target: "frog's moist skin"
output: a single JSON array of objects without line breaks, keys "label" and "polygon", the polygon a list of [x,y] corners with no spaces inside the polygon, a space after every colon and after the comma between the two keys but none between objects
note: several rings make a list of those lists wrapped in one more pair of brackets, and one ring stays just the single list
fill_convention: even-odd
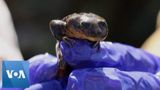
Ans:
[{"label": "frog's moist skin", "polygon": [[70,15],[69,15],[65,17],[61,20],[52,20],[50,23],[50,27],[53,34],[58,40],[62,40],[64,37],[73,38],[85,39],[90,41],[97,42],[104,40],[107,37],[108,33],[108,27],[106,22],[105,19],[99,16],[92,13],[75,13]]}]

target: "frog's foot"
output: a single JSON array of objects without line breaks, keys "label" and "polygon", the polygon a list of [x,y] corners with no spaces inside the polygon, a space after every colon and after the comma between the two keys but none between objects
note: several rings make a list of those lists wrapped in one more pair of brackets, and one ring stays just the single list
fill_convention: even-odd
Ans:
[{"label": "frog's foot", "polygon": [[76,41],[68,37],[63,37],[63,41],[67,44],[70,46],[68,47],[73,47],[73,46],[75,42]]}]

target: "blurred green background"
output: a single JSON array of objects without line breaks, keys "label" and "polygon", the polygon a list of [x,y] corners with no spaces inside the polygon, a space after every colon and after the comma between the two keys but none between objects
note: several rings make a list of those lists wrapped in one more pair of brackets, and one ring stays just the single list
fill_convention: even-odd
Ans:
[{"label": "blurred green background", "polygon": [[128,44],[132,45],[136,47],[140,47],[146,38],[154,32],[155,28],[156,20],[156,16],[160,7],[160,0],[6,0],[7,3],[10,10],[12,14],[13,19],[18,36],[21,50],[25,58],[26,59],[27,59],[37,54],[42,53],[48,52],[52,54],[55,54],[55,45],[56,41],[52,36],[48,26],[48,23],[53,19],[60,19],[69,14],[76,12],[92,12],[99,15],[103,17],[107,20],[109,27],[110,30],[108,38],[106,40],[119,42]]}]

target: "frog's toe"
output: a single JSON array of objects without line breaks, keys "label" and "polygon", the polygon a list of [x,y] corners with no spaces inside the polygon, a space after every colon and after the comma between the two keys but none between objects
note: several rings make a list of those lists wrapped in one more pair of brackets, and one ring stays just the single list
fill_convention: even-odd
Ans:
[{"label": "frog's toe", "polygon": [[63,41],[69,45],[70,47],[74,47],[73,46],[75,42],[76,41],[72,39],[67,37],[63,37]]}]

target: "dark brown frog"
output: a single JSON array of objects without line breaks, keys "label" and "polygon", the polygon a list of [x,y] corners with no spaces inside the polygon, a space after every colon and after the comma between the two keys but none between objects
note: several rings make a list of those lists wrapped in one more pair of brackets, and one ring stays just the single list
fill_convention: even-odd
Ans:
[{"label": "dark brown frog", "polygon": [[65,41],[71,46],[73,39],[70,38],[74,38],[83,39],[93,42],[95,42],[94,46],[98,45],[100,41],[104,40],[107,36],[108,32],[108,28],[107,23],[104,18],[101,17],[95,14],[91,13],[76,13],[69,15],[65,17],[61,20],[52,20],[50,23],[50,28],[52,33],[57,40],[58,42],[56,46],[56,49],[57,55],[60,60],[60,72],[63,77],[63,72],[65,68],[65,64],[63,60],[63,56],[61,52],[61,50],[59,46],[59,41],[63,40],[64,41]]}]

